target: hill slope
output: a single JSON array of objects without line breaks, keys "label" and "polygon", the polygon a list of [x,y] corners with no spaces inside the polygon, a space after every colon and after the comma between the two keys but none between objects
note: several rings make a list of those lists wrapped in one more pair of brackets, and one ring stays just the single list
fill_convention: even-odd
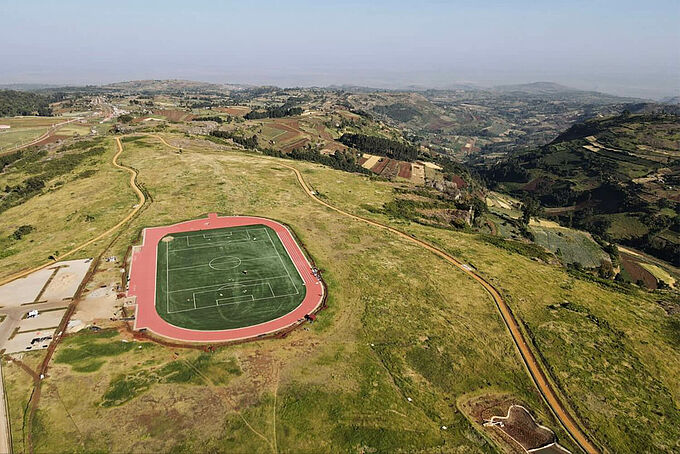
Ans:
[{"label": "hill slope", "polygon": [[677,116],[668,114],[634,114],[626,113],[612,117],[599,118],[576,124],[561,134],[549,144],[538,149],[520,152],[487,168],[486,175],[493,185],[504,191],[537,199],[545,208],[545,213],[556,217],[564,224],[585,229],[606,239],[611,239],[640,248],[677,265],[680,261],[679,223],[680,190],[680,122]]}]

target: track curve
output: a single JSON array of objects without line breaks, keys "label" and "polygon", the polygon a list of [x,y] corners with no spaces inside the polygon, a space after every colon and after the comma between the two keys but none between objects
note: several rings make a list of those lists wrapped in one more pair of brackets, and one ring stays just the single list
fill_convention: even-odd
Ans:
[{"label": "track curve", "polygon": [[[562,403],[535,355],[529,346],[521,330],[518,322],[507,303],[493,285],[460,261],[442,250],[426,242],[387,225],[345,211],[318,198],[316,194],[306,182],[298,169],[282,162],[277,163],[293,171],[299,184],[307,195],[315,202],[342,215],[390,232],[406,240],[419,245],[450,263],[483,286],[493,299],[506,325],[535,385],[546,403],[563,427],[582,450],[589,454],[599,454],[600,450],[591,442],[569,411]],[[180,148],[170,144],[158,135],[153,135],[167,146],[174,149]]]}]

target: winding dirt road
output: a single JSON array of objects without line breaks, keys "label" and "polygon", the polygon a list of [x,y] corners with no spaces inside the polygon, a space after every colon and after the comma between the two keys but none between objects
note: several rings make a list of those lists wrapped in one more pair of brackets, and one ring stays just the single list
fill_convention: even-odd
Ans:
[{"label": "winding dirt road", "polygon": [[[278,163],[294,172],[298,182],[307,195],[315,202],[342,215],[390,232],[406,240],[419,245],[450,263],[483,286],[493,299],[536,386],[547,404],[563,426],[577,444],[588,454],[596,454],[600,452],[586,435],[560,400],[527,342],[514,315],[498,291],[482,277],[454,257],[428,243],[387,225],[348,212],[334,206],[318,198],[316,194],[306,182],[297,168],[284,163]],[[58,257],[57,260],[61,260],[65,257],[71,255],[98,240],[114,232],[133,217],[141,208],[147,199],[136,183],[137,171],[131,168],[119,164],[117,160],[123,151],[123,147],[119,137],[115,138],[119,150],[112,160],[112,165],[130,172],[130,185],[139,198],[139,202],[129,214],[117,224],[105,232]],[[53,263],[51,261],[32,269],[23,271],[0,281],[0,285],[29,274]],[[170,144],[160,136],[152,135],[165,145],[174,149],[180,148]]]},{"label": "winding dirt road", "polygon": [[0,280],[0,286],[17,279],[26,276],[47,266],[57,261],[60,261],[73,254],[116,231],[133,217],[142,207],[146,201],[146,197],[136,183],[137,171],[131,168],[118,163],[118,159],[123,151],[123,147],[119,137],[115,138],[118,150],[112,159],[112,164],[116,167],[124,170],[130,173],[130,185],[138,197],[138,202],[125,218],[109,229],[96,237],[55,258],[55,260],[44,263],[36,267],[16,273]]},{"label": "winding dirt road", "polygon": [[475,280],[486,289],[491,296],[500,312],[503,319],[510,332],[524,362],[536,386],[546,402],[565,429],[582,449],[589,454],[599,453],[598,449],[594,446],[562,403],[557,395],[534,354],[528,345],[516,319],[508,305],[497,290],[482,277],[461,262],[445,252],[426,242],[413,237],[399,230],[372,220],[355,215],[338,208],[316,197],[315,193],[307,184],[298,170],[294,167],[284,164],[280,164],[294,171],[299,183],[310,198],[322,205],[345,216],[371,225],[386,230],[426,249],[450,263]]},{"label": "winding dirt road", "polygon": [[[315,202],[342,215],[390,232],[404,239],[420,246],[440,257],[456,267],[483,286],[493,299],[534,382],[545,401],[564,428],[578,445],[588,454],[599,454],[599,450],[587,437],[569,411],[562,403],[544,372],[538,360],[529,346],[512,311],[500,294],[492,285],[470,268],[452,256],[428,243],[387,225],[350,213],[334,206],[318,198],[315,192],[305,181],[298,169],[285,163],[277,163],[293,171],[299,184],[308,196]],[[170,144],[161,137],[153,135],[167,146],[174,149],[180,148]]]}]

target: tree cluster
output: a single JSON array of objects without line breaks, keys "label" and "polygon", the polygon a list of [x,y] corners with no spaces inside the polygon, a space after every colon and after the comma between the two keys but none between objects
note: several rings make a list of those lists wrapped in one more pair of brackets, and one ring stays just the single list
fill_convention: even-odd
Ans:
[{"label": "tree cluster", "polygon": [[29,115],[50,116],[53,114],[49,104],[54,100],[50,97],[34,93],[9,90],[0,90],[0,116],[22,116]]},{"label": "tree cluster", "polygon": [[418,157],[418,148],[413,145],[381,137],[359,134],[345,133],[340,137],[339,141],[347,146],[355,148],[363,152],[384,156],[397,160],[410,161],[415,161]]},{"label": "tree cluster", "polygon": [[290,116],[294,116],[302,114],[303,109],[299,107],[289,107],[285,105],[280,107],[271,107],[265,110],[255,110],[250,112],[243,117],[249,120],[267,118],[278,118]]},{"label": "tree cluster", "polygon": [[258,139],[256,135],[248,137],[242,136],[229,131],[216,130],[210,132],[210,135],[216,137],[224,139],[230,139],[234,142],[243,146],[248,149],[253,149],[257,148],[258,144]]}]

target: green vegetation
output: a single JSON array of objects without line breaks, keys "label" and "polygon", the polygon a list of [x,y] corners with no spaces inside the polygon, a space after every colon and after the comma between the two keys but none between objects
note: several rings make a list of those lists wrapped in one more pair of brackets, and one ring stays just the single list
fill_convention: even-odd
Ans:
[{"label": "green vegetation", "polygon": [[100,145],[102,141],[87,141],[63,148],[60,154],[46,159],[47,155],[45,151],[35,152],[28,154],[22,154],[9,165],[9,170],[29,176],[20,183],[12,185],[5,185],[0,203],[0,214],[10,208],[24,203],[41,192],[51,180],[69,173],[77,167],[91,158],[98,157],[106,151],[104,147]]},{"label": "green vegetation", "polygon": [[302,114],[303,108],[284,105],[280,107],[272,107],[265,110],[255,110],[247,113],[243,118],[250,120],[254,119],[271,118],[278,118],[290,116],[294,116]]},{"label": "green vegetation", "polygon": [[545,262],[550,262],[552,258],[550,254],[546,252],[544,248],[535,244],[506,239],[497,236],[487,235],[481,235],[479,236],[483,241],[513,253],[517,253],[526,257],[539,259]]},{"label": "green vegetation", "polygon": [[5,116],[25,116],[29,115],[52,116],[52,110],[49,105],[54,99],[46,96],[34,93],[9,90],[0,90],[0,117]]},{"label": "green vegetation", "polygon": [[266,225],[254,225],[175,233],[166,236],[158,244],[155,309],[163,319],[174,325],[190,329],[213,330],[238,328],[263,323],[283,316],[299,305],[304,298],[306,291],[303,281],[275,231]]},{"label": "green vegetation", "polygon": [[22,225],[13,232],[12,237],[16,240],[21,240],[23,236],[27,235],[35,230],[34,226],[28,225]]},{"label": "green vegetation", "polygon": [[587,234],[576,230],[561,228],[555,228],[531,226],[530,229],[533,235],[535,243],[545,248],[558,256],[567,264],[578,263],[582,266],[588,268],[595,268],[599,266],[603,260],[609,260],[609,257],[602,250],[598,244],[589,238]]},{"label": "green vegetation", "polygon": [[419,153],[417,147],[407,143],[400,142],[382,137],[359,134],[353,134],[345,133],[338,140],[347,146],[355,148],[363,152],[373,154],[384,156],[398,160],[413,161],[417,159]]},{"label": "green vegetation", "polygon": [[[499,452],[464,409],[471,397],[504,394],[526,405],[541,423],[556,431],[561,444],[578,452],[534,389],[493,302],[482,287],[440,259],[390,233],[350,219],[314,203],[300,189],[293,173],[282,165],[275,150],[258,150],[257,136],[246,154],[220,137],[210,136],[214,143],[193,140],[184,123],[170,124],[165,139],[184,148],[184,153],[173,153],[151,137],[125,138],[121,161],[135,168],[150,201],[119,234],[87,247],[82,256],[124,256],[144,227],[165,225],[215,212],[270,217],[289,224],[322,272],[329,287],[328,305],[315,322],[285,337],[217,348],[212,353],[125,340],[115,331],[70,335],[59,345],[44,384],[32,432],[35,451],[211,452]],[[434,189],[421,190],[356,173],[334,171],[319,164],[356,166],[351,153],[304,148],[285,154],[319,196],[346,211],[383,222],[437,245],[476,269],[503,294],[550,373],[551,380],[597,444],[611,452],[674,452],[680,437],[678,348],[680,329],[676,294],[671,290],[651,292],[574,267],[564,268],[540,245],[452,229],[433,228],[441,213],[463,208]],[[127,185],[129,175],[109,165],[115,146],[106,139],[103,153],[95,154],[67,172],[51,177],[36,194],[4,212],[1,222],[7,233],[1,237],[0,267],[6,273],[42,262],[49,252],[71,248],[116,223],[137,201]],[[565,191],[592,192],[591,203],[575,208],[571,225],[590,225],[603,238],[630,212],[643,227],[655,237],[674,242],[678,235],[672,218],[676,205],[668,195],[624,213],[598,211],[602,195],[580,179],[570,184],[546,167],[538,169],[518,160],[535,184],[502,182],[509,190],[532,193],[539,199],[542,183]],[[29,153],[8,163],[0,178],[1,186],[24,186],[29,178],[42,174],[47,161],[88,152],[94,145],[62,152]],[[11,362],[4,369],[13,428],[20,427],[33,379]],[[578,238],[549,231],[546,240],[564,260],[588,260]],[[102,261],[94,278],[86,285],[91,292],[103,282],[121,282],[120,265]],[[503,124],[470,107],[462,114],[439,93],[453,121],[474,114],[475,127]],[[562,161],[572,167],[570,145],[556,144],[543,164],[559,168]],[[343,110],[342,118],[353,119],[352,133],[368,134],[379,131],[379,123],[357,124],[368,119]],[[639,159],[654,159],[637,156],[620,160],[626,168],[612,175],[640,175]],[[231,100],[282,94],[270,88],[239,91]],[[327,127],[335,138],[350,130],[337,114]],[[40,228],[19,242],[10,233],[27,224]],[[635,194],[620,188],[613,195],[625,201]],[[22,452],[21,429],[14,431],[16,452]],[[218,95],[196,103],[226,104]],[[518,95],[507,95],[508,103],[517,103]],[[451,128],[446,123],[433,123],[432,128]],[[439,173],[462,175],[452,168]]]},{"label": "green vegetation", "polygon": [[401,122],[407,122],[413,119],[421,113],[411,105],[403,103],[395,103],[390,105],[377,105],[372,109],[379,114],[385,115],[394,120]]},{"label": "green vegetation", "polygon": [[669,199],[672,187],[677,187],[680,182],[680,152],[676,138],[680,138],[680,123],[677,116],[666,114],[623,114],[617,116],[595,119],[574,125],[549,144],[539,149],[519,152],[505,160],[486,168],[485,175],[494,187],[521,197],[530,196],[549,209],[548,213],[566,226],[585,230],[605,241],[617,241],[638,248],[676,265],[680,265],[680,242],[668,237],[667,233],[680,209],[680,204]]},{"label": "green vegetation", "polygon": [[117,335],[116,331],[110,330],[87,336],[74,336],[68,337],[64,340],[58,353],[55,358],[55,363],[60,364],[69,364],[75,372],[93,372],[99,370],[105,362],[105,358],[116,356],[129,351],[135,348],[135,344],[130,342],[112,342],[109,340]]}]

